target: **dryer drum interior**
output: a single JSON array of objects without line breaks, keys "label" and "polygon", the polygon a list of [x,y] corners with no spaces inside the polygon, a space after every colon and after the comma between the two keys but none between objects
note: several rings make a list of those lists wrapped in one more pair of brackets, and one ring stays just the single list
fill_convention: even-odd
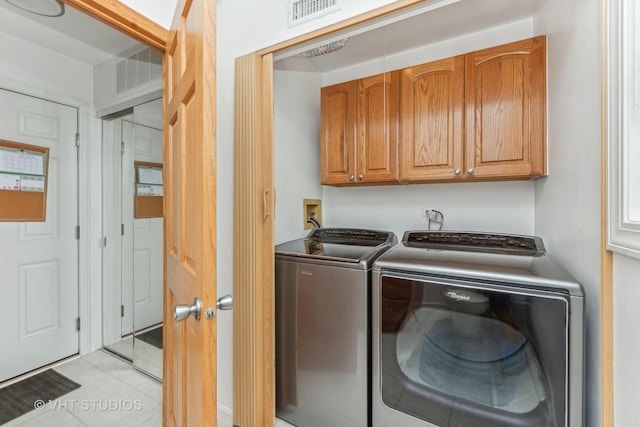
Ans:
[{"label": "dryer drum interior", "polygon": [[444,279],[434,280],[407,278],[382,275],[381,282],[381,396],[385,405],[438,426],[558,426],[564,426],[567,370],[568,296],[558,292],[528,291]]}]

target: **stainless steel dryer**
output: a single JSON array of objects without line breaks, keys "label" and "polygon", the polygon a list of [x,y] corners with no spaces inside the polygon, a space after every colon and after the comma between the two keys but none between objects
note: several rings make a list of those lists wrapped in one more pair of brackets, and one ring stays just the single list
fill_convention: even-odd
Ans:
[{"label": "stainless steel dryer", "polygon": [[584,339],[584,296],[582,287],[547,254],[539,237],[477,233],[411,231],[404,234],[402,243],[379,257],[375,263],[372,276],[373,328],[372,414],[374,427],[454,427],[583,427]]},{"label": "stainless steel dryer", "polygon": [[276,415],[294,425],[304,427],[365,427],[370,425],[370,280],[373,261],[398,241],[392,232],[369,230],[333,228],[320,228],[312,231],[307,237],[276,246]]}]

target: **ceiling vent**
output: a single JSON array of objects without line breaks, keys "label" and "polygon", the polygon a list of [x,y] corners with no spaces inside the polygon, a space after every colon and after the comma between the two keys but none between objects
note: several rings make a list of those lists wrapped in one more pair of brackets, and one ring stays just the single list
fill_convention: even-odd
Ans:
[{"label": "ceiling vent", "polygon": [[162,54],[154,49],[147,48],[121,61],[116,65],[117,81],[117,93],[119,94],[132,89],[149,82],[162,77]]},{"label": "ceiling vent", "polygon": [[342,0],[289,0],[289,8],[288,21],[289,27],[295,26],[341,9],[342,7]]}]

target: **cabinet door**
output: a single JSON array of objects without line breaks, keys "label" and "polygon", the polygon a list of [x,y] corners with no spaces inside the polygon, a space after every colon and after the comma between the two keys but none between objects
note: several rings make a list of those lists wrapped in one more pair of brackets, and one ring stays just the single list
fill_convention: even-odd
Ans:
[{"label": "cabinet door", "polygon": [[465,60],[466,136],[466,170],[472,176],[490,178],[494,177],[513,178],[544,175],[546,171],[546,54],[545,37],[542,36],[466,54]]},{"label": "cabinet door", "polygon": [[401,78],[400,117],[400,150],[401,162],[400,180],[409,182],[444,179],[453,180],[463,178],[463,159],[462,154],[463,144],[464,56],[458,56],[403,69]]},{"label": "cabinet door", "polygon": [[320,143],[321,149],[320,155],[321,159],[321,183],[329,185],[334,184],[343,184],[355,182],[355,140],[356,80],[322,88],[321,93],[321,139]]},{"label": "cabinet door", "polygon": [[390,72],[357,80],[358,97],[357,102],[356,134],[357,146],[356,177],[357,182],[362,183],[396,182],[398,178],[397,144],[398,90],[398,72]]}]

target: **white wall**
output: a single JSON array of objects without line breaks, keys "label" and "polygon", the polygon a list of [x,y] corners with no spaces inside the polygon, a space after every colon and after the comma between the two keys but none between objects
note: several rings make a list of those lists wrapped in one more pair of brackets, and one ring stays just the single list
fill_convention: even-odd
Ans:
[{"label": "white wall", "polygon": [[600,363],[601,357],[600,326],[600,194],[600,65],[599,26],[600,22],[599,1],[565,0],[546,2],[546,6],[535,19],[535,31],[547,34],[548,98],[548,178],[536,182],[535,203],[536,218],[535,231],[544,238],[548,250],[583,284],[586,294],[586,426],[600,426]]},{"label": "white wall", "polygon": [[309,232],[303,228],[303,199],[322,199],[322,190],[320,179],[319,146],[318,141],[320,133],[319,124],[321,75],[314,73],[275,71],[274,76],[274,150],[275,222],[275,244],[301,237]]},{"label": "white wall", "polygon": [[425,208],[438,210],[443,213],[445,219],[443,229],[454,230],[482,231],[531,235],[534,231],[533,186],[532,182],[508,182],[490,183],[433,184],[349,188],[343,187],[324,187],[324,225],[329,226],[368,228],[395,232],[399,241],[406,230],[428,230],[427,219],[421,215]]},{"label": "white wall", "polygon": [[640,327],[640,312],[638,305],[640,298],[640,260],[614,253],[613,262],[613,270],[614,292],[613,298],[614,344],[613,348],[614,356],[614,416],[617,426],[634,426],[638,424],[638,416],[637,407],[639,394],[638,387],[640,383],[640,369],[638,369],[638,360],[640,360],[640,342],[637,338],[637,332]]},{"label": "white wall", "polygon": [[91,104],[93,99],[93,70],[91,66],[65,56],[53,52],[34,44],[14,37],[0,31],[0,58],[2,62],[0,69],[0,86],[7,88],[76,106]]}]

